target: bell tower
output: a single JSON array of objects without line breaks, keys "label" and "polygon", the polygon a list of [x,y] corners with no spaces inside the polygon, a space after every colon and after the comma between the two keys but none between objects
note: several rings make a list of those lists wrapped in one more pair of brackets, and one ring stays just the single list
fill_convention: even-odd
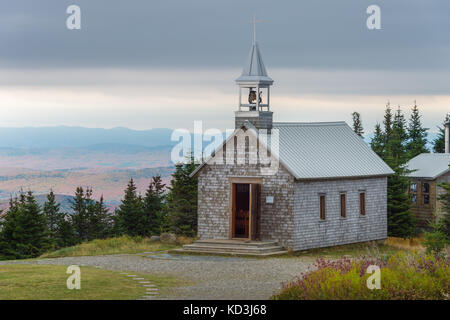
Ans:
[{"label": "bell tower", "polygon": [[238,109],[235,113],[235,128],[240,128],[245,121],[249,121],[258,129],[272,130],[273,114],[270,110],[270,87],[274,82],[267,74],[256,39],[256,17],[254,17],[253,24],[253,43],[244,68],[240,77],[235,80],[239,88],[239,98]]}]

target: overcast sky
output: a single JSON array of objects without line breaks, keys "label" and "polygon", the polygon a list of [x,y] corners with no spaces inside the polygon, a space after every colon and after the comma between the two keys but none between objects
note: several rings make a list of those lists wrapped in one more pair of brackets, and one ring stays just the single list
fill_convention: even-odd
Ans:
[{"label": "overcast sky", "polygon": [[[94,0],[76,1],[16,0],[0,2],[0,126],[29,126],[70,125],[107,128],[121,126],[138,129],[192,127],[194,120],[204,120],[206,127],[230,128],[233,124],[233,115],[237,102],[237,89],[233,81],[239,75],[251,44],[252,36],[251,21],[254,11],[263,22],[257,25],[257,36],[268,73],[275,81],[271,99],[275,121],[350,121],[350,113],[355,110],[361,112],[366,131],[371,132],[375,123],[382,120],[384,106],[388,99],[395,108],[399,104],[408,112],[415,99],[421,108],[424,124],[433,130],[450,110],[450,2],[445,0],[340,0],[276,1],[256,0],[140,0],[126,1]],[[81,6],[81,30],[67,30],[66,25],[66,8],[72,4]],[[371,3],[381,7],[381,30],[368,30],[366,26],[367,8]]]}]

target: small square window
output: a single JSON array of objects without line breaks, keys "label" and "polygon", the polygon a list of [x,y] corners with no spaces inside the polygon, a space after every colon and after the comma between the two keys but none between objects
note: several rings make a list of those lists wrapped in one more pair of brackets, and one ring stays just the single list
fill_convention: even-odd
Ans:
[{"label": "small square window", "polygon": [[412,194],[411,199],[412,203],[417,203],[417,194]]},{"label": "small square window", "polygon": [[410,187],[410,191],[412,192],[416,192],[417,190],[417,183],[413,182],[414,183],[411,183]]},{"label": "small square window", "polygon": [[424,195],[424,204],[429,204],[430,202],[430,196],[428,195]]}]

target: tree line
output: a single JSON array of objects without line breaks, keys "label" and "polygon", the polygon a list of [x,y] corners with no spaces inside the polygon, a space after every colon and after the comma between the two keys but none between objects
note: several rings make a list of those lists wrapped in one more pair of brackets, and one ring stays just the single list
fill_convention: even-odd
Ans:
[{"label": "tree line", "polygon": [[[395,110],[393,110],[388,102],[385,109],[383,122],[375,124],[374,134],[370,143],[372,150],[386,162],[395,173],[388,177],[387,196],[388,235],[406,238],[413,236],[416,231],[416,225],[414,217],[411,211],[411,200],[408,192],[411,181],[408,177],[409,171],[406,166],[408,161],[422,153],[429,153],[428,142],[427,138],[429,129],[424,127],[421,120],[422,116],[416,103],[411,109],[411,113],[410,117],[407,121],[400,106]],[[443,153],[445,148],[445,133],[444,124],[450,120],[448,113],[444,118],[442,127],[439,127],[439,134],[432,142],[432,151],[438,153]],[[361,116],[357,111],[352,114],[353,120],[353,129],[355,133],[362,137],[364,133]]]},{"label": "tree line", "polygon": [[76,188],[75,194],[71,202],[71,213],[62,211],[53,191],[51,189],[43,206],[39,206],[32,192],[20,192],[18,196],[11,197],[8,210],[2,216],[0,220],[0,258],[7,259],[17,259],[37,257],[50,250],[54,250],[78,244],[85,241],[123,235],[148,237],[166,232],[172,232],[179,235],[194,236],[197,230],[197,179],[190,177],[190,173],[197,167],[192,160],[188,163],[176,165],[170,185],[166,187],[160,176],[153,176],[144,195],[140,195],[137,191],[134,179],[130,179],[119,207],[113,213],[109,213],[102,196],[97,201],[93,197],[93,188]]}]

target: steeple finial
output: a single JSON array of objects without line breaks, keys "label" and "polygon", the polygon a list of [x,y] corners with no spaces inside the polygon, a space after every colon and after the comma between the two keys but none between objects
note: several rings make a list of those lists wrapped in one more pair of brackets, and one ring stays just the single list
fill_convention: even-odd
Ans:
[{"label": "steeple finial", "polygon": [[254,13],[253,22],[253,44],[257,43],[256,42],[256,23],[262,22],[262,20],[257,20],[256,17],[256,13]]}]

